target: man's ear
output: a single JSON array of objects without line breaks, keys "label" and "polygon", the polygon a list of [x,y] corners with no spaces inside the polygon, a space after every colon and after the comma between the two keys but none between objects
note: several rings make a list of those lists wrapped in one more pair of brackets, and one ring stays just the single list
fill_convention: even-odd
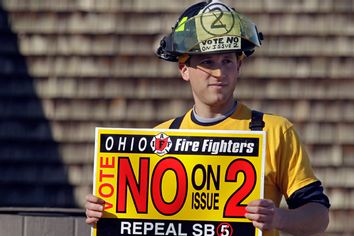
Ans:
[{"label": "man's ear", "polygon": [[240,68],[242,64],[243,59],[238,59],[237,64],[237,70],[240,71]]},{"label": "man's ear", "polygon": [[179,71],[181,75],[183,80],[188,81],[189,81],[189,70],[188,66],[184,63],[178,63]]}]

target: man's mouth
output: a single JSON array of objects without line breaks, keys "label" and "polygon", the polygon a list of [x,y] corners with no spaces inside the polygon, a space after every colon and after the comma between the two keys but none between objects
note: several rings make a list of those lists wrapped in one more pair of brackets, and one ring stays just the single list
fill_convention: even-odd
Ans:
[{"label": "man's mouth", "polygon": [[219,82],[221,83],[212,83],[207,86],[211,87],[225,87],[226,85],[227,84],[223,83]]}]

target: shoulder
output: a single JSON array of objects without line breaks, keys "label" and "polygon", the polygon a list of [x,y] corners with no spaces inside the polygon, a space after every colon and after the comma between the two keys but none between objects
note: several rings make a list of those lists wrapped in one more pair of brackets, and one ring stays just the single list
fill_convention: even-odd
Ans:
[{"label": "shoulder", "polygon": [[293,124],[286,118],[282,116],[278,115],[271,114],[265,113],[264,116],[265,128],[268,130],[272,130],[276,129],[283,132],[281,133],[283,133],[287,132],[289,129],[293,129]]},{"label": "shoulder", "polygon": [[154,129],[168,129],[173,121],[175,119],[171,119],[166,121],[162,123],[161,123],[154,127]]},{"label": "shoulder", "polygon": [[[284,133],[289,129],[290,129],[294,126],[293,125],[288,119],[280,115],[273,114],[269,113],[266,113],[260,110],[257,111],[264,113],[263,114],[263,120],[265,123],[265,130],[268,131],[272,131],[276,130],[281,131]],[[243,103],[239,103],[239,107],[238,111],[235,115],[240,119],[244,119],[250,121],[251,119],[252,113],[252,109],[251,109]]]},{"label": "shoulder", "polygon": [[[192,117],[190,115],[192,111],[191,109],[184,114],[180,116],[174,118],[166,121],[154,127],[156,129],[170,129],[168,128],[174,129],[178,128],[182,126],[182,121],[183,123],[186,119],[188,124],[188,117]],[[186,118],[187,116],[187,120]]]}]

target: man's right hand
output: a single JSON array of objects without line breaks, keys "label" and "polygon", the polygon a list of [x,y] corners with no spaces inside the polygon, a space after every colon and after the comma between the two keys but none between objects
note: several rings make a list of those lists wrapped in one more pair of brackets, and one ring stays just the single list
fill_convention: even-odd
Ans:
[{"label": "man's right hand", "polygon": [[87,224],[91,224],[91,225],[98,222],[98,220],[102,217],[103,213],[104,205],[105,201],[102,199],[95,196],[91,194],[88,194],[86,197],[86,202],[85,206],[86,210],[86,217],[87,215],[86,222]]}]

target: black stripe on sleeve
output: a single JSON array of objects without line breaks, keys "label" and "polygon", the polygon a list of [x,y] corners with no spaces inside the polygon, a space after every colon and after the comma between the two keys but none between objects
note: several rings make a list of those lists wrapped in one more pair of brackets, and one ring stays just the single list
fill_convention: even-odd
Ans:
[{"label": "black stripe on sleeve", "polygon": [[316,182],[310,184],[294,192],[286,201],[288,205],[289,209],[294,209],[306,204],[306,203],[315,202],[323,205],[328,208],[330,208],[330,205],[329,198],[324,194],[322,185],[320,181],[316,181]]}]

